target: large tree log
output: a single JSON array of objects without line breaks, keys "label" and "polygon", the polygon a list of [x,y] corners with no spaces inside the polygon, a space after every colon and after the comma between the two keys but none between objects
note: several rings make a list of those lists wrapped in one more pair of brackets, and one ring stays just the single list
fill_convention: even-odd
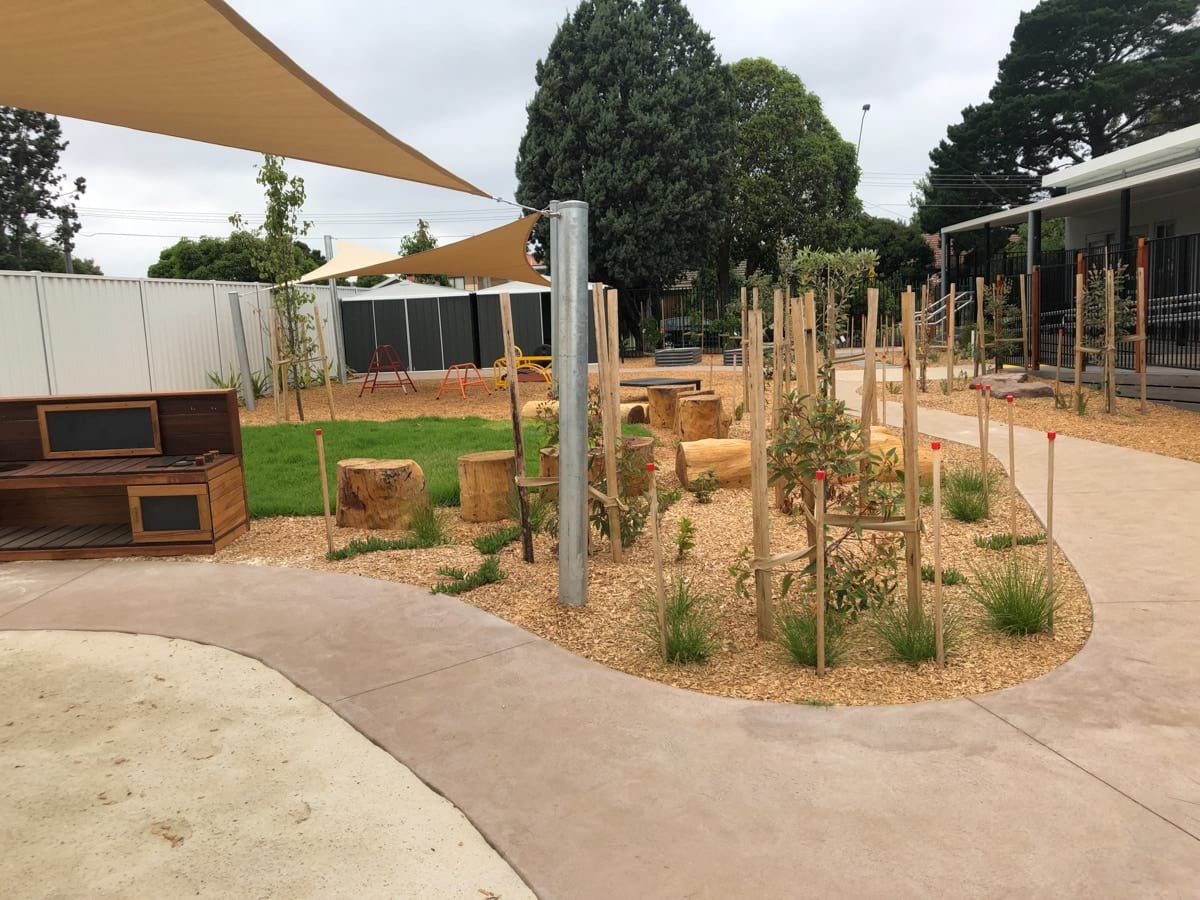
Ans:
[{"label": "large tree log", "polygon": [[681,484],[689,488],[695,479],[710,469],[714,470],[721,487],[737,487],[748,486],[750,482],[750,441],[738,439],[705,439],[679,443],[676,458],[676,473]]},{"label": "large tree log", "polygon": [[[536,420],[544,415],[558,416],[559,406],[558,401],[543,399],[527,401],[523,404],[521,412],[522,419]],[[623,422],[633,424],[647,423],[648,419],[647,401],[635,401],[633,402],[622,402],[620,406],[621,418]]]},{"label": "large tree log", "polygon": [[337,488],[336,521],[339,526],[375,529],[403,529],[409,526],[413,512],[429,502],[424,475],[420,466],[412,459],[375,459],[353,458],[339,461],[336,468]]},{"label": "large tree log", "polygon": [[673,430],[675,426],[676,402],[679,394],[692,392],[693,388],[689,385],[650,386],[647,391],[649,403],[649,424],[654,428]]},{"label": "large tree log", "polygon": [[[882,426],[871,426],[870,449],[873,454],[881,458],[873,473],[874,479],[879,482],[889,483],[897,481],[897,470],[903,470],[903,444],[901,436],[890,433],[888,429]],[[918,476],[921,482],[928,482],[932,477],[933,460],[931,450],[924,447],[918,447]],[[838,480],[846,482],[858,481],[855,474]],[[894,451],[894,460],[888,457],[889,451]]]},{"label": "large tree log", "polygon": [[722,402],[720,397],[714,394],[692,394],[677,398],[676,421],[676,433],[681,441],[694,441],[709,438],[722,438]]},{"label": "large tree log", "polygon": [[460,491],[460,514],[466,522],[485,522],[498,521],[508,517],[515,492],[516,459],[513,450],[480,451],[458,457],[458,471]]}]

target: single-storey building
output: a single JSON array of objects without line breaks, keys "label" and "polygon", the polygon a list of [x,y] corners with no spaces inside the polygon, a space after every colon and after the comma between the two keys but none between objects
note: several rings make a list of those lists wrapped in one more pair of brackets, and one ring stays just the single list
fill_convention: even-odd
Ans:
[{"label": "single-storey building", "polygon": [[[1107,261],[1123,260],[1131,272],[1137,267],[1139,240],[1145,240],[1142,261],[1146,264],[1149,305],[1149,364],[1200,370],[1200,123],[1075,165],[1044,177],[1041,184],[1051,195],[1034,203],[973,218],[941,229],[940,283],[970,290],[976,276],[1028,274],[1038,276],[1040,320],[1031,324],[1040,335],[1040,360],[1052,362],[1054,332],[1071,315],[1073,283],[1079,253],[1087,266],[1102,266]],[[1026,253],[1022,259],[996,252],[1003,249],[991,240],[993,227],[1027,226]],[[1064,219],[1064,249],[1043,252],[1041,239],[1044,221]],[[955,250],[955,238],[969,232],[983,232],[983,249],[967,258]]]}]

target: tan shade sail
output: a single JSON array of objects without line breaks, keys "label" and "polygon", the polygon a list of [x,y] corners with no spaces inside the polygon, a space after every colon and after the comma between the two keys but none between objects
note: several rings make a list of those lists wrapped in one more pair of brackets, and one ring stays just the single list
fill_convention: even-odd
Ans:
[{"label": "tan shade sail", "polygon": [[451,276],[478,276],[541,284],[549,283],[528,264],[526,248],[531,230],[541,214],[537,213],[484,233],[432,250],[365,265],[338,265],[344,254],[339,250],[330,262],[304,276],[301,281],[307,283],[326,279],[363,275],[441,274]]},{"label": "tan shade sail", "polygon": [[220,0],[34,0],[5,3],[0,30],[0,104],[24,108],[378,174],[480,195],[487,195],[396,138],[332,94]]},{"label": "tan shade sail", "polygon": [[392,260],[396,257],[392,254],[344,241],[338,241],[335,255],[323,265],[305,274],[301,280],[305,283],[312,283],[340,277],[344,277],[341,273],[351,270],[356,270]]}]

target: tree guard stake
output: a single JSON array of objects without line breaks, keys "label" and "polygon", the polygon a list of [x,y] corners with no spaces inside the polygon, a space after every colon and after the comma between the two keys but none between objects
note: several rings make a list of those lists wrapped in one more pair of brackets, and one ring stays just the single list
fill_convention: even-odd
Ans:
[{"label": "tree guard stake", "polygon": [[939,665],[945,666],[941,550],[942,515],[941,510],[941,475],[942,459],[940,442],[934,441],[931,445],[933,457],[933,523],[934,539],[933,558],[934,580],[934,605],[936,660]]},{"label": "tree guard stake", "polygon": [[1049,636],[1054,637],[1054,623],[1055,613],[1053,600],[1054,578],[1054,545],[1053,528],[1054,466],[1054,452],[1056,433],[1052,431],[1047,433],[1048,443],[1048,471],[1047,494],[1046,533],[1047,542],[1046,573],[1047,588],[1051,597],[1051,604],[1048,613]]}]

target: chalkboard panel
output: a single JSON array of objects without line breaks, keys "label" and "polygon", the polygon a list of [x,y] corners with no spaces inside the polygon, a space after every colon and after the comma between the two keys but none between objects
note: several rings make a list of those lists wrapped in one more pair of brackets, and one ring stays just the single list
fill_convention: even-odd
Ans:
[{"label": "chalkboard panel", "polygon": [[37,406],[43,453],[46,458],[154,455],[162,453],[156,400],[98,403],[80,403]]},{"label": "chalkboard panel", "polygon": [[142,530],[147,532],[164,531],[201,531],[201,522],[198,496],[189,494],[171,494],[173,495],[142,496],[140,500]]}]

